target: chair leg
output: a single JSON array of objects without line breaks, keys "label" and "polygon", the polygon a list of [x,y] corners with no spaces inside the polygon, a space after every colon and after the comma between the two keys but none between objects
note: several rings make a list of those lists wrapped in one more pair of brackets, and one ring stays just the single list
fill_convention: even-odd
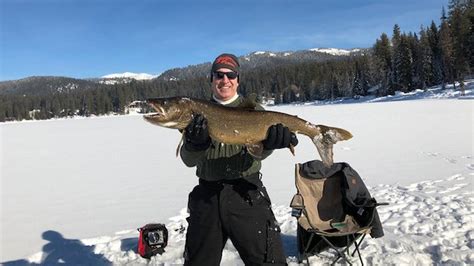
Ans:
[{"label": "chair leg", "polygon": [[314,236],[314,233],[311,233],[310,236],[309,240],[307,241],[306,246],[302,254],[299,254],[299,258],[298,259],[299,263],[302,263],[306,258],[307,264],[309,266],[309,259],[308,254],[309,248]]},{"label": "chair leg", "polygon": [[309,250],[309,248],[314,236],[314,233],[311,233],[310,237],[307,243],[306,247],[304,251],[305,255]]},{"label": "chair leg", "polygon": [[346,251],[348,256],[350,255],[350,249],[349,251],[350,243],[351,240],[349,235],[346,235],[346,247],[344,251]]},{"label": "chair leg", "polygon": [[[360,246],[366,235],[367,234],[362,234],[361,238],[358,242],[356,234],[346,235],[346,246],[343,248],[337,248],[329,239],[322,235],[317,234],[328,244],[328,246],[337,252],[336,257],[332,262],[331,265],[336,264],[341,258],[351,266],[354,264],[349,260],[349,256],[353,258],[356,252],[360,261],[362,266],[365,266],[360,252]],[[310,246],[313,241],[315,233],[311,233],[306,246],[304,249],[302,254],[298,254],[298,263],[304,263],[305,258],[308,266],[310,263],[308,253],[310,250]],[[355,248],[353,252],[350,251],[351,241],[353,241]]]},{"label": "chair leg", "polygon": [[347,248],[347,246],[342,252],[335,247],[326,237],[321,235],[321,237],[332,249],[336,251],[338,255],[335,260],[330,264],[333,265],[341,258],[345,260],[348,264],[352,266],[352,264],[348,259],[344,253],[346,252]]},{"label": "chair leg", "polygon": [[[363,234],[360,240],[359,239],[359,243],[358,244],[356,240],[355,239],[354,237],[354,243],[355,243],[357,248],[358,248],[364,239],[366,235],[367,234]],[[352,254],[353,257],[354,255],[358,249],[356,250],[354,250]]]},{"label": "chair leg", "polygon": [[354,240],[355,249],[354,252],[353,251],[352,256],[354,256],[355,252],[357,252],[360,260],[361,261],[361,265],[363,266],[364,264],[360,253],[359,246],[362,242],[364,239],[366,235],[367,234],[363,234],[361,239],[358,244],[356,239],[354,235],[353,234]]},{"label": "chair leg", "polygon": [[[297,260],[298,258],[298,263],[301,264],[310,266],[309,265],[309,259],[308,254],[303,252],[304,253],[299,253],[298,251]],[[306,259],[307,263],[305,264],[304,262]]]}]

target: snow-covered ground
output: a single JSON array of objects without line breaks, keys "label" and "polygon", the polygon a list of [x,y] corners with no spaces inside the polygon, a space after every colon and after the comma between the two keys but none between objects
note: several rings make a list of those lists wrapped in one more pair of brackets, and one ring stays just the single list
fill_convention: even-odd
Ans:
[{"label": "snow-covered ground", "polygon": [[[152,259],[150,265],[182,264],[187,196],[197,182],[193,169],[187,167],[174,155],[180,137],[177,132],[147,124],[141,117],[136,116],[103,117],[0,124],[1,210],[1,234],[0,262],[6,265],[25,265],[31,263],[53,264],[58,263],[103,265],[109,262],[113,264],[147,265],[148,261],[136,254],[137,228],[149,222],[166,223],[170,233],[170,241],[165,253]],[[314,123],[336,126],[350,130],[355,135],[353,139],[335,145],[335,161],[347,161],[359,172],[378,202],[390,202],[389,206],[380,206],[379,211],[386,235],[379,239],[367,239],[362,246],[365,263],[371,265],[398,264],[419,265],[445,264],[460,265],[474,264],[474,176],[473,143],[474,115],[473,84],[471,80],[466,97],[459,97],[458,91],[434,89],[389,97],[339,101],[334,104],[318,103],[299,105],[272,106],[267,109],[294,114]],[[275,214],[281,226],[288,264],[296,266],[296,220],[290,215],[289,202],[294,193],[294,164],[319,158],[314,146],[308,138],[300,135],[295,158],[287,150],[279,150],[263,162],[263,181],[273,201]],[[243,265],[235,249],[229,242],[224,251],[222,265]],[[330,263],[330,253],[310,257],[311,264]]]}]

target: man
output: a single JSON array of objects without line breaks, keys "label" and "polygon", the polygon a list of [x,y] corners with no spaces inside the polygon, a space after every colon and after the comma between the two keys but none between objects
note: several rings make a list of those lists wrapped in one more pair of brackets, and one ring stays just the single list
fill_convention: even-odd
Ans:
[{"label": "man", "polygon": [[[298,141],[294,133],[280,124],[271,126],[268,131],[268,138],[263,141],[264,147],[263,156],[258,159],[251,155],[244,146],[220,143],[211,139],[208,132],[207,121],[205,117],[199,115],[186,127],[184,144],[180,154],[183,161],[188,167],[196,167],[196,174],[199,178],[199,183],[189,195],[188,207],[189,213],[188,226],[184,256],[186,265],[219,265],[222,255],[222,251],[229,238],[237,250],[245,265],[286,264],[286,260],[280,236],[280,229],[273,214],[269,197],[260,179],[261,160],[271,154],[273,150],[297,145]],[[237,93],[239,82],[240,67],[237,57],[231,54],[220,54],[212,64],[211,75],[212,102],[232,107],[238,107],[244,103],[244,99]],[[258,104],[255,109],[264,110]]]}]

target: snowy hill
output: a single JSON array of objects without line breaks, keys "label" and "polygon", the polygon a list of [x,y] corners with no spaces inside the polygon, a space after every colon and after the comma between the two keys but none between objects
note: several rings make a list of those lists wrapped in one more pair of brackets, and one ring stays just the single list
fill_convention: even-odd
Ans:
[{"label": "snowy hill", "polygon": [[[45,95],[57,93],[65,93],[77,90],[83,90],[97,87],[97,83],[109,85],[129,83],[135,80],[146,81],[158,78],[162,80],[170,81],[207,76],[212,62],[206,62],[200,64],[177,68],[170,69],[160,74],[137,73],[129,72],[108,74],[98,78],[95,77],[83,79],[79,79],[64,77],[49,77],[45,76],[31,77],[18,80],[0,81],[0,95],[10,94],[41,95]],[[276,52],[266,51],[257,51],[239,57],[243,71],[261,67],[270,68],[286,64],[290,64],[306,62],[322,62],[339,59],[346,56],[357,56],[362,55],[371,49],[352,49],[348,50],[332,48],[313,48],[313,49],[293,51]]]},{"label": "snowy hill", "polygon": [[[193,168],[188,168],[174,155],[180,136],[177,132],[145,123],[141,116],[130,116],[6,123],[1,124],[2,142],[2,221],[0,262],[4,265],[54,264],[58,263],[90,265],[162,265],[181,264],[186,226],[186,203],[188,194],[197,183]],[[474,265],[474,211],[473,108],[474,82],[468,81],[465,96],[460,97],[458,90],[436,88],[388,97],[341,100],[300,105],[268,106],[267,109],[296,115],[314,123],[336,126],[351,130],[354,139],[334,145],[335,160],[348,162],[359,172],[375,199],[391,204],[378,208],[386,235],[379,239],[366,239],[361,247],[365,265]],[[282,230],[288,265],[296,265],[296,221],[290,214],[289,202],[294,193],[294,164],[320,158],[309,138],[300,135],[295,158],[286,150],[278,150],[263,162],[263,181],[272,199],[274,212]],[[148,261],[136,255],[137,228],[151,222],[165,223],[170,233],[170,241],[165,253]],[[244,265],[230,241],[224,251],[222,265]],[[331,262],[329,252],[309,258],[312,266]]]},{"label": "snowy hill", "polygon": [[99,80],[99,83],[108,84],[124,83],[128,83],[132,81],[133,80],[150,80],[155,78],[159,76],[160,75],[153,75],[145,73],[139,73],[126,72],[122,73],[118,73],[110,74],[102,76]]},{"label": "snowy hill", "polygon": [[122,73],[118,73],[106,75],[101,77],[101,78],[106,79],[115,79],[126,78],[140,80],[147,80],[152,79],[157,77],[159,75],[153,75],[145,73],[139,73],[126,72]]},{"label": "snowy hill", "polygon": [[312,48],[314,49],[309,49],[310,51],[326,53],[338,56],[347,55],[351,55],[349,54],[359,52],[362,50],[358,49],[353,49],[349,50],[333,48]]},{"label": "snowy hill", "polygon": [[88,80],[65,77],[41,76],[35,76],[22,79],[10,81],[4,81],[0,82],[0,95],[25,95],[23,94],[32,95],[52,95],[56,93],[62,93],[71,92],[78,89],[81,90],[87,90],[95,88],[95,82]]},{"label": "snowy hill", "polygon": [[[247,71],[251,69],[260,67],[271,68],[288,64],[308,62],[322,62],[339,59],[346,56],[360,56],[371,49],[355,49],[347,50],[332,48],[314,48],[314,49],[291,51],[276,52],[272,51],[256,51],[239,57],[239,62],[241,63],[242,71]],[[208,74],[212,62],[209,62],[201,64],[167,70],[158,77],[165,80],[193,78],[193,77],[209,75]]]},{"label": "snowy hill", "polygon": [[290,56],[294,54],[312,52],[329,54],[335,56],[345,56],[356,53],[359,53],[366,49],[356,49],[358,48],[347,50],[348,49],[328,48],[312,48],[312,49],[296,51],[278,52],[257,51],[249,54],[245,59],[249,61],[248,56],[254,55],[259,56],[281,57],[286,57]]}]

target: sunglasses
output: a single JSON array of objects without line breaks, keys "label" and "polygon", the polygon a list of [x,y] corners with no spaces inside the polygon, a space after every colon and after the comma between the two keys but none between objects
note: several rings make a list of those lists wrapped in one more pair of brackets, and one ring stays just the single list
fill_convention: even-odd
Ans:
[{"label": "sunglasses", "polygon": [[214,72],[213,73],[214,77],[216,77],[218,79],[223,79],[225,75],[229,79],[234,79],[238,77],[238,73],[234,72],[224,72],[216,71]]}]

